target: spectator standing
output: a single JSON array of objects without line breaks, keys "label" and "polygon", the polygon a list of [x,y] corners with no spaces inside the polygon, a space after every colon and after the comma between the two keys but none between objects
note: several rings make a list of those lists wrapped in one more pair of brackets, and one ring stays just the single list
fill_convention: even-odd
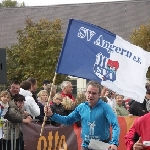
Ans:
[{"label": "spectator standing", "polygon": [[[19,148],[22,144],[19,142],[23,140],[21,139],[22,140],[18,139],[21,137],[20,134],[21,133],[20,126],[23,123],[30,123],[32,119],[30,116],[26,116],[23,108],[24,108],[24,103],[25,97],[23,95],[17,94],[14,96],[14,100],[9,102],[9,108],[7,112],[4,117],[4,118],[8,120],[9,122],[4,123],[3,128],[3,133],[4,135],[2,140],[1,138],[1,145],[3,145],[3,149],[1,146],[1,149],[6,150],[6,144],[7,146],[7,150],[12,150],[11,143],[11,129],[14,128],[15,130],[15,137],[14,135],[16,142],[16,150],[20,150],[20,148]],[[15,142],[13,141],[14,142],[13,144],[13,146]],[[23,150],[22,148],[21,150]]]},{"label": "spectator standing", "polygon": [[[51,106],[52,102],[53,104],[52,100],[54,96],[56,93],[56,87],[54,84],[52,87],[52,82],[51,84],[49,80],[44,80],[42,84],[42,89],[47,91],[48,93],[48,99],[51,99],[49,101]],[[49,97],[50,95],[50,91],[51,93],[51,97]],[[51,92],[51,90],[52,90],[52,91]]]},{"label": "spectator standing", "polygon": [[[11,96],[11,100],[14,100],[15,95],[19,94],[20,90],[20,82],[16,80],[12,81],[9,88],[8,87],[8,92],[9,92]],[[22,140],[21,150],[23,150],[24,146],[23,142]],[[20,139],[23,140],[22,134],[20,134]]]},{"label": "spectator standing", "polygon": [[132,99],[126,97],[124,100],[123,104],[128,111],[129,111],[129,106],[130,108],[129,103],[131,100],[132,102]]},{"label": "spectator standing", "polygon": [[[60,93],[56,93],[54,97],[53,98],[53,104],[50,106],[53,113],[56,113],[60,115],[64,115],[64,108],[61,102],[62,102],[63,98],[61,94]],[[51,121],[51,124],[55,126],[59,126],[62,125],[54,121]]]},{"label": "spectator standing", "polygon": [[48,94],[47,90],[43,90],[39,91],[39,93],[37,95],[39,102],[43,104],[44,106],[48,101]]},{"label": "spectator standing", "polygon": [[129,103],[129,107],[130,105],[129,110],[130,114],[133,114],[133,116],[142,116],[146,113],[145,112],[143,109],[143,104],[134,100],[130,102]]},{"label": "spectator standing", "polygon": [[150,90],[149,88],[146,92],[146,94],[145,98],[143,102],[143,110],[146,114],[147,113],[150,111]]},{"label": "spectator standing", "polygon": [[[48,84],[47,87],[48,97],[49,95],[48,100],[50,103],[50,106],[53,102],[53,97],[55,96],[56,92],[56,86],[51,84]],[[51,97],[50,95],[51,92]],[[49,100],[49,99],[50,99],[51,100]]]},{"label": "spectator standing", "polygon": [[76,97],[75,100],[75,107],[76,107],[80,104],[87,101],[86,99],[85,92],[79,92]]},{"label": "spectator standing", "polygon": [[11,99],[13,99],[16,94],[19,94],[20,89],[20,85],[19,81],[12,81],[8,89],[7,90],[10,94],[11,95]]},{"label": "spectator standing", "polygon": [[62,92],[61,93],[62,97],[69,97],[74,103],[75,100],[73,94],[72,96],[73,87],[71,82],[69,81],[63,81],[61,85]]},{"label": "spectator standing", "polygon": [[[75,99],[73,95],[72,96],[73,87],[71,82],[69,81],[63,81],[61,85],[61,90],[62,88],[61,94],[63,98],[63,104],[67,105],[71,105],[69,104],[74,105],[73,103],[75,102]],[[65,109],[65,113],[66,115],[70,114],[73,110],[72,106],[71,108],[67,109]],[[71,101],[73,102],[68,102]]]},{"label": "spectator standing", "polygon": [[107,89],[105,95],[105,96],[107,99],[107,104],[109,104],[114,112],[116,113],[116,102],[114,97],[115,93],[114,92],[109,90],[110,89]]},{"label": "spectator standing", "polygon": [[19,95],[20,94],[24,96],[25,96],[25,102],[24,106],[26,111],[33,117],[34,120],[35,118],[36,117],[40,115],[40,109],[36,102],[35,101],[32,96],[31,89],[31,82],[27,81],[23,81],[20,85],[21,88],[20,89]]},{"label": "spectator standing", "polygon": [[145,85],[146,90],[150,90],[150,81],[147,81],[147,83]]},{"label": "spectator standing", "polygon": [[[52,112],[49,106],[46,105],[44,109],[46,115],[51,117],[52,121],[55,121],[62,124],[70,125],[77,121],[81,121],[81,125],[82,129],[81,136],[83,140],[82,143],[82,150],[88,150],[89,141],[94,138],[95,139],[108,143],[110,143],[109,150],[117,150],[118,143],[119,139],[120,130],[118,122],[117,117],[112,110],[108,104],[104,102],[100,99],[101,91],[101,85],[98,83],[94,81],[90,81],[87,85],[86,92],[86,97],[87,101],[84,103],[82,103],[76,107],[74,111],[67,116],[62,116]],[[112,138],[110,141],[110,124],[112,127]]]},{"label": "spectator standing", "polygon": [[[39,119],[41,123],[42,122],[43,122],[45,114],[44,111],[44,107],[47,103],[48,99],[48,92],[46,90],[42,90],[37,94],[38,100],[37,106],[38,105],[40,109],[40,115],[36,117],[35,118],[35,119]],[[48,119],[46,122],[48,123]]]},{"label": "spectator standing", "polygon": [[117,94],[115,95],[116,105],[116,110],[117,116],[126,116],[130,115],[131,117],[131,115],[127,109],[123,106],[123,102],[124,96]]},{"label": "spectator standing", "polygon": [[109,89],[104,86],[102,86],[101,95],[101,97],[105,97],[106,93],[106,91]]},{"label": "spectator standing", "polygon": [[42,84],[42,90],[48,90],[47,87],[48,84],[50,84],[50,81],[48,80],[44,80]]},{"label": "spectator standing", "polygon": [[31,90],[32,96],[37,104],[37,102],[38,102],[36,94],[37,86],[37,80],[34,78],[31,77],[26,80],[31,83]]},{"label": "spectator standing", "polygon": [[9,104],[8,103],[11,99],[10,93],[7,91],[1,91],[0,96],[0,108],[1,106],[0,118],[0,120],[2,116],[3,117],[6,113],[8,110]]}]

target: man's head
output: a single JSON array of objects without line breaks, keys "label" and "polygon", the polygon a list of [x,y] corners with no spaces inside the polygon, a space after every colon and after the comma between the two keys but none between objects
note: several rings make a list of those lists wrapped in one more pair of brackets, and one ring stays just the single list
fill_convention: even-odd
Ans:
[{"label": "man's head", "polygon": [[18,108],[21,109],[24,107],[25,96],[24,98],[24,96],[20,94],[16,94],[14,97],[14,101]]},{"label": "man's head", "polygon": [[104,97],[106,95],[106,91],[109,90],[104,86],[102,86],[101,95],[102,96]]},{"label": "man's head", "polygon": [[116,102],[120,107],[122,105],[124,97],[123,95],[116,94],[115,97]]},{"label": "man's head", "polygon": [[114,99],[115,97],[115,92],[111,91],[113,90],[106,89],[106,91],[105,96],[111,99]]},{"label": "man's head", "polygon": [[12,96],[13,96],[19,93],[20,91],[20,83],[17,81],[13,81],[10,86],[10,89],[9,90]]},{"label": "man's head", "polygon": [[20,86],[22,89],[31,91],[31,82],[30,82],[26,80],[24,81],[20,84]]},{"label": "man's head", "polygon": [[149,90],[150,88],[150,81],[148,79],[145,85],[146,90]]},{"label": "man's head", "polygon": [[70,81],[63,81],[62,85],[61,83],[61,88],[64,94],[72,94],[73,89],[72,84]]},{"label": "man's head", "polygon": [[95,81],[89,81],[86,88],[86,93],[85,93],[87,101],[88,101],[90,106],[92,107],[96,105],[97,102],[100,98],[101,92],[101,87],[100,83],[99,83]]},{"label": "man's head", "polygon": [[150,100],[150,90],[149,88],[146,92],[146,99],[149,100]]},{"label": "man's head", "polygon": [[28,78],[27,81],[29,81],[31,84],[31,91],[34,92],[37,90],[37,80],[34,78]]},{"label": "man's head", "polygon": [[48,97],[50,94],[51,91],[51,97],[53,97],[56,93],[56,86],[51,84],[51,83],[44,86],[44,91],[45,89],[48,93]]},{"label": "man's head", "polygon": [[46,86],[50,84],[50,81],[48,80],[44,80],[42,84],[43,89],[46,90],[44,89],[48,90],[46,88],[48,87]]}]

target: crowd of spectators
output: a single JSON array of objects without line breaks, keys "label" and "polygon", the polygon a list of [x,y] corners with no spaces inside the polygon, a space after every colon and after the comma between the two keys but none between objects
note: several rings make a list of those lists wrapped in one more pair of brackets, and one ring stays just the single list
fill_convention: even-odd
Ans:
[{"label": "crowd of spectators", "polygon": [[[21,140],[20,146],[22,150],[24,149],[23,138],[23,134],[19,126],[23,123],[30,123],[34,119],[38,119],[41,124],[44,120],[45,115],[44,110],[45,105],[49,105],[53,113],[56,113],[65,116],[69,115],[75,108],[79,104],[86,101],[84,92],[78,93],[75,98],[72,93],[73,87],[70,81],[63,81],[61,85],[61,91],[57,92],[56,86],[52,84],[49,80],[44,80],[42,84],[42,88],[40,90],[37,95],[35,94],[37,89],[37,80],[34,78],[28,78],[28,79],[20,83],[17,81],[13,81],[8,88],[0,93],[0,118],[2,118],[9,122],[9,126],[6,126],[6,123],[3,125],[5,133],[3,133],[3,137],[0,141],[1,150],[3,142],[3,149],[5,150],[6,144],[8,150],[11,150],[10,144],[10,129],[13,125],[17,130],[16,143]],[[150,84],[146,84],[146,91],[145,98],[142,103],[136,102],[138,101],[128,98],[126,98],[122,95],[120,95],[109,89],[105,87],[102,88],[100,99],[109,105],[117,116],[142,116],[150,111]],[[46,123],[50,125],[57,126],[61,126],[61,124],[51,121],[49,117],[46,118]],[[76,122],[77,126],[81,126],[80,122]],[[9,142],[6,142],[7,139]],[[6,135],[6,131],[8,132]]]}]

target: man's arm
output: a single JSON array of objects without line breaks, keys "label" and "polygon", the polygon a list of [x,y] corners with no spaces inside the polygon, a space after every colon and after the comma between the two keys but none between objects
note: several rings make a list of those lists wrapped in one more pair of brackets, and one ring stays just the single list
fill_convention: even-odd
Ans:
[{"label": "man's arm", "polygon": [[58,114],[52,112],[52,111],[50,107],[46,105],[44,108],[44,112],[47,114],[45,115],[51,117],[51,120],[61,124],[70,125],[71,125],[75,122],[80,120],[80,116],[76,108],[72,113],[71,113],[67,116],[62,116]]},{"label": "man's arm", "polygon": [[134,125],[132,128],[131,127],[129,131],[125,136],[125,143],[127,150],[133,150],[133,146],[135,142],[134,142],[133,138],[134,140],[134,136],[136,132],[135,131]]},{"label": "man's arm", "polygon": [[125,143],[127,150],[140,150],[144,148],[145,147],[142,143],[141,137],[139,135],[136,130],[136,126],[138,118],[134,121],[134,122],[133,126],[130,128],[128,133],[126,134],[125,139]]},{"label": "man's arm", "polygon": [[[109,105],[108,104],[105,108],[105,115],[108,121],[112,128],[112,138],[110,142],[110,144],[118,146],[119,142],[120,129],[117,117],[115,113],[113,111]],[[111,146],[114,147],[116,146]],[[114,149],[109,149],[112,150]]]},{"label": "man's arm", "polygon": [[22,114],[17,112],[15,109],[16,108],[9,108],[7,112],[4,117],[4,119],[8,119],[7,120],[12,122],[13,123],[22,123],[23,118]]}]

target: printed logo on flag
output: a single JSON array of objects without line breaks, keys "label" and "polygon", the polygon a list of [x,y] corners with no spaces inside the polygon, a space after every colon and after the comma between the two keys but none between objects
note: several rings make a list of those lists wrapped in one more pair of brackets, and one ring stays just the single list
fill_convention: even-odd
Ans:
[{"label": "printed logo on flag", "polygon": [[112,81],[112,82],[116,80],[116,74],[117,70],[119,67],[119,62],[117,61],[112,60],[107,58],[108,57],[103,56],[103,54],[102,53],[98,53],[96,56],[96,61],[93,68],[94,72],[100,79],[104,81],[108,80]]}]

